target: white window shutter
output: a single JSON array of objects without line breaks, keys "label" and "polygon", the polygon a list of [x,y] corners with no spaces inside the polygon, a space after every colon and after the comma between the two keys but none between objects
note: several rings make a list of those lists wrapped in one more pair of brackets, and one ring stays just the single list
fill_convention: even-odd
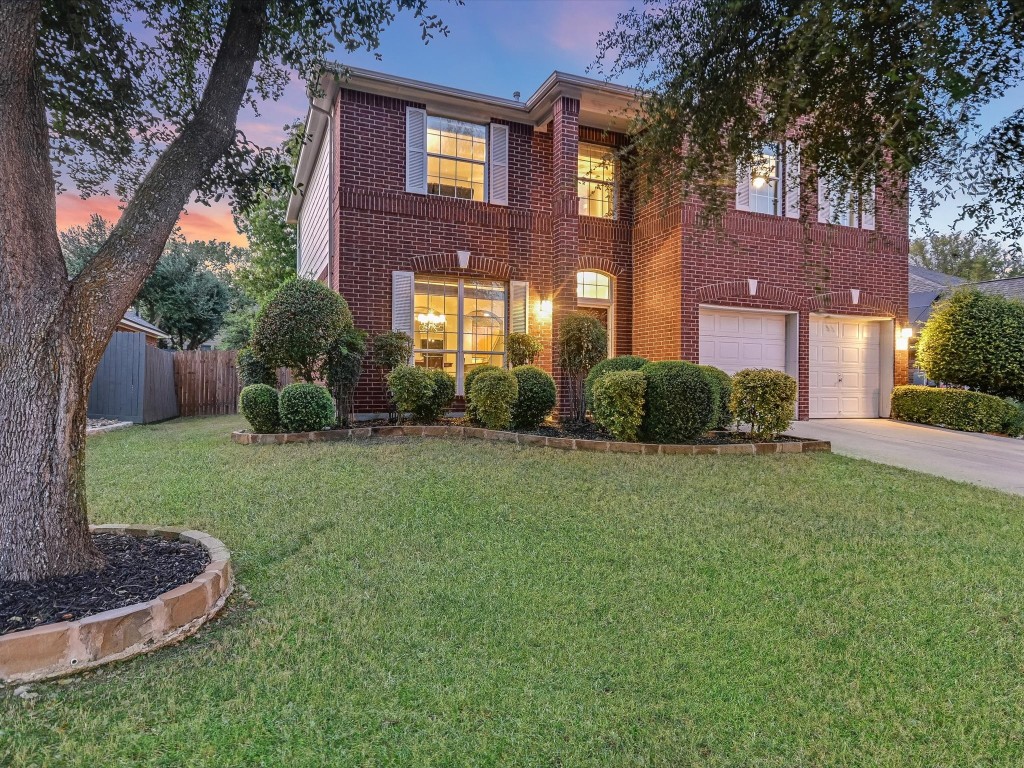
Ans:
[{"label": "white window shutter", "polygon": [[529,282],[511,280],[509,288],[510,320],[510,333],[528,333]]},{"label": "white window shutter", "polygon": [[750,199],[751,179],[751,171],[750,167],[742,163],[738,163],[736,175],[736,209],[739,211],[751,211]]},{"label": "white window shutter", "polygon": [[489,167],[488,169],[489,202],[496,205],[508,206],[508,186],[509,164],[508,149],[509,127],[501,124],[491,123],[490,128]]},{"label": "white window shutter", "polygon": [[785,165],[785,213],[788,218],[798,219],[800,215],[800,185],[801,179],[799,147],[795,142],[787,141],[786,146]]},{"label": "white window shutter", "polygon": [[404,332],[414,339],[414,273],[410,271],[392,271],[392,330]]},{"label": "white window shutter", "polygon": [[427,115],[426,110],[407,106],[406,111],[406,192],[421,194],[427,194],[427,164],[426,149]]},{"label": "white window shutter", "polygon": [[875,230],[875,215],[876,189],[873,185],[871,191],[866,200],[864,200],[861,215],[861,227],[866,230]]},{"label": "white window shutter", "polygon": [[829,199],[827,187],[824,180],[820,178],[818,180],[818,223],[830,223],[832,215],[832,207]]}]

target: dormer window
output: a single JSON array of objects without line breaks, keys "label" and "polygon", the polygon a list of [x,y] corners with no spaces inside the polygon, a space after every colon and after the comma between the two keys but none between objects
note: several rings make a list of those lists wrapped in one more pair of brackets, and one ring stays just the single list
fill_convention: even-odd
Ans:
[{"label": "dormer window", "polygon": [[429,116],[427,120],[427,192],[431,195],[481,201],[485,199],[485,174],[487,155],[487,126],[440,117]]}]

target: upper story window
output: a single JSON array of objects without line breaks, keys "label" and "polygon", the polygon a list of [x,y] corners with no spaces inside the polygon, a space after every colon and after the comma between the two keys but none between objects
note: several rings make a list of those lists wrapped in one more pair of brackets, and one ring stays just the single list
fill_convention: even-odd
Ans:
[{"label": "upper story window", "polygon": [[487,157],[487,126],[429,115],[427,122],[427,194],[479,201],[485,200],[485,173]]},{"label": "upper story window", "polygon": [[875,229],[875,198],[874,187],[863,193],[850,189],[829,190],[825,181],[819,179],[818,198],[818,222],[871,230]]},{"label": "upper story window", "polygon": [[580,215],[610,218],[616,217],[616,163],[612,148],[599,145],[580,143],[578,150],[578,191]]},{"label": "upper story window", "polygon": [[794,142],[766,144],[748,163],[738,163],[736,182],[736,209],[781,217],[800,218],[800,179],[799,150]]}]

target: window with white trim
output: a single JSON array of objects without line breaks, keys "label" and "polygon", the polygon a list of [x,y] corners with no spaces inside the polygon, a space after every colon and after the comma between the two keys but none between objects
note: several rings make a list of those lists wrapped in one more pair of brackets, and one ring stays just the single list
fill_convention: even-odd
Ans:
[{"label": "window with white trim", "polygon": [[819,179],[819,222],[870,230],[875,229],[875,190],[873,186],[869,186],[866,192],[857,191],[842,183],[835,184],[832,189],[824,179]]},{"label": "window with white trim", "polygon": [[580,143],[578,147],[578,183],[579,215],[607,218],[616,218],[617,181],[616,174],[616,163],[613,148],[594,144]]},{"label": "window with white trim", "polygon": [[487,154],[487,126],[436,116],[427,116],[427,194],[479,201],[485,200],[485,181]]},{"label": "window with white trim", "polygon": [[599,272],[587,270],[581,270],[576,273],[576,306],[584,311],[591,310],[588,314],[595,314],[605,326],[608,332],[608,357],[614,356],[614,322],[613,281],[609,275]]},{"label": "window with white trim", "polygon": [[751,167],[750,194],[750,208],[752,212],[764,213],[772,215],[782,215],[781,185],[780,181],[783,177],[783,159],[778,144],[765,145],[762,153],[755,157]]},{"label": "window with white trim", "polygon": [[414,285],[413,314],[414,362],[415,366],[444,370],[456,378],[458,393],[463,394],[464,376],[480,365],[504,366],[508,289],[505,282],[475,279],[439,278],[416,275]]}]

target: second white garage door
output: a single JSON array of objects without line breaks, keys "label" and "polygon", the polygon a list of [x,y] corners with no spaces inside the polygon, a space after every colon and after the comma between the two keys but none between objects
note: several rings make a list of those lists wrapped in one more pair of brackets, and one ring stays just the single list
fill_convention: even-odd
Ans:
[{"label": "second white garage door", "polygon": [[879,416],[880,372],[879,346],[880,322],[862,319],[812,315],[810,319],[809,372],[810,418],[873,418]]},{"label": "second white garage door", "polygon": [[785,371],[786,345],[786,316],[782,314],[700,308],[700,328],[699,351],[700,363],[717,367],[732,375],[745,368],[767,368]]}]

